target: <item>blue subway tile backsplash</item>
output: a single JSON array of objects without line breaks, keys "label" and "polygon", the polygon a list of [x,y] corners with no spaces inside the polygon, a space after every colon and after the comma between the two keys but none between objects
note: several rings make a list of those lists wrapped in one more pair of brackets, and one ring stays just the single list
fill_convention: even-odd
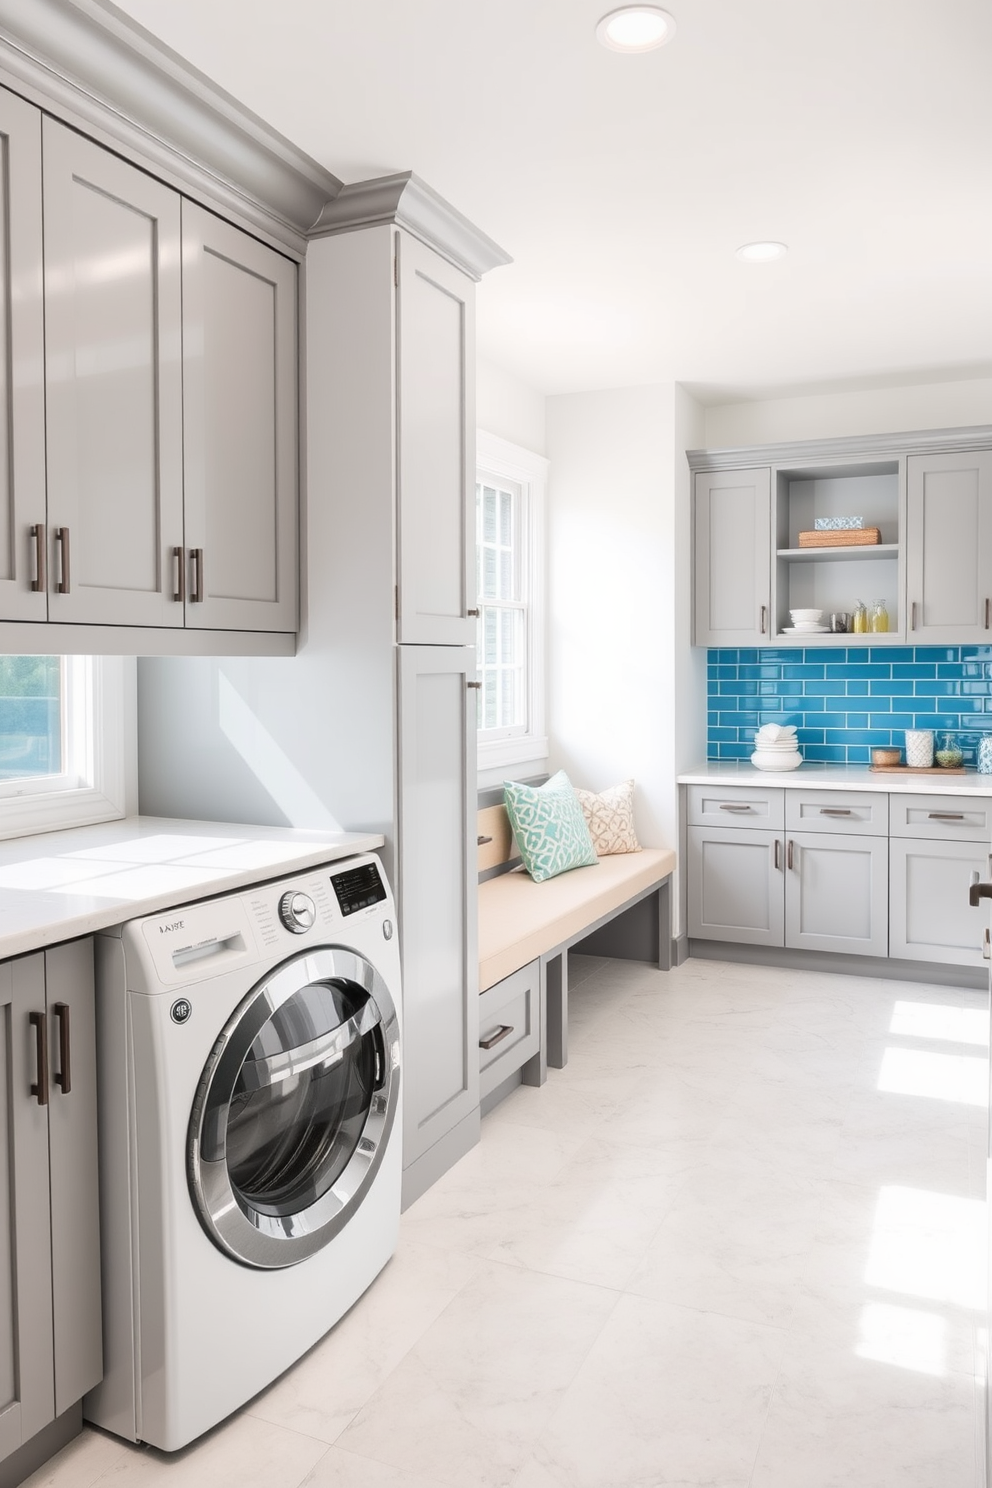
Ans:
[{"label": "blue subway tile backsplash", "polygon": [[747,759],[752,751],[755,730],[765,721],[794,722],[803,758],[811,761],[866,764],[871,746],[904,746],[904,730],[918,727],[954,733],[963,751],[965,765],[976,765],[979,737],[992,729],[992,647],[921,647],[788,649],[711,649],[708,654],[708,756],[712,759]]}]

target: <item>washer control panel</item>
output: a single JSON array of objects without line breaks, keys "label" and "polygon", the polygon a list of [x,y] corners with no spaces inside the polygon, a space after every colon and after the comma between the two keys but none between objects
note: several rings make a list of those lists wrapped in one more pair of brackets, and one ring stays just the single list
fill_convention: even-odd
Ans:
[{"label": "washer control panel", "polygon": [[286,929],[296,934],[304,934],[312,928],[316,920],[316,907],[313,900],[308,894],[298,890],[290,890],[283,894],[279,902],[278,911],[280,921]]}]

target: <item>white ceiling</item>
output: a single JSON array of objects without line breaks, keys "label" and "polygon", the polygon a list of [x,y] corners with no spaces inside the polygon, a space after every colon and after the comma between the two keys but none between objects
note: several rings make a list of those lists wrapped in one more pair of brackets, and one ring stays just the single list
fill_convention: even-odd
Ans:
[{"label": "white ceiling", "polygon": [[[515,262],[486,276],[479,293],[479,350],[483,356],[548,393],[675,379],[689,383],[705,401],[803,385],[913,381],[992,374],[992,3],[975,0],[667,0],[679,28],[673,43],[651,54],[621,57],[596,45],[594,23],[619,0],[227,0],[117,0],[124,10],[346,182],[411,168],[511,253]],[[759,237],[784,240],[792,251],[780,265],[746,266],[733,256],[736,246]]]}]

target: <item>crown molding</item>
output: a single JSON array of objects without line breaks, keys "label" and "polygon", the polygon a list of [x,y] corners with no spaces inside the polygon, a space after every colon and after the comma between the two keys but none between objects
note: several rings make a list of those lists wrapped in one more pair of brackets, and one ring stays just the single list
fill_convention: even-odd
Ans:
[{"label": "crown molding", "polygon": [[989,449],[992,445],[992,426],[969,426],[957,428],[872,435],[863,435],[728,448],[687,450],[686,455],[690,470],[748,468],[760,465],[776,467],[801,467],[809,464],[850,462],[861,459],[885,458],[893,460],[905,455]]},{"label": "crown molding", "polygon": [[307,231],[341,189],[341,181],[106,0],[0,0],[0,65],[14,86],[42,105],[52,105],[82,127],[168,173],[177,184],[242,217],[302,253]]},{"label": "crown molding", "polygon": [[309,236],[322,237],[383,224],[393,224],[403,228],[477,281],[487,270],[513,262],[508,254],[412,172],[404,172],[344,186],[324,207]]}]

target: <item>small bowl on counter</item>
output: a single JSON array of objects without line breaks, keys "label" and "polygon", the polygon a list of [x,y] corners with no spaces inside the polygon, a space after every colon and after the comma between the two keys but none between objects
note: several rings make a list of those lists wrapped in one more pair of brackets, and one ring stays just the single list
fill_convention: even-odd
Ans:
[{"label": "small bowl on counter", "polygon": [[895,766],[902,764],[902,748],[888,747],[873,747],[870,754],[872,766]]}]

